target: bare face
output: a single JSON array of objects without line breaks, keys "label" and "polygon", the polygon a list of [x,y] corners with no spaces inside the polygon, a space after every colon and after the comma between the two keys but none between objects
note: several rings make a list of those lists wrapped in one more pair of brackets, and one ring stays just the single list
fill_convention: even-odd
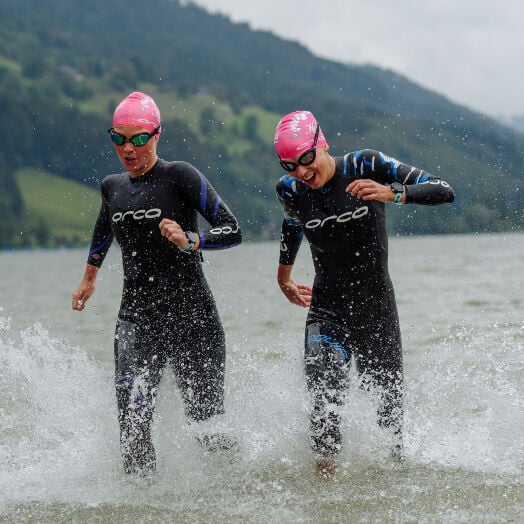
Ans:
[{"label": "bare face", "polygon": [[[157,134],[152,136],[145,145],[139,146],[135,146],[132,142],[127,141],[120,145],[114,144],[114,148],[118,157],[125,168],[129,173],[131,177],[139,177],[149,170],[155,163],[158,159],[156,151],[159,135]],[[147,129],[134,126],[124,125],[114,126],[114,131],[129,140],[134,136],[145,133],[151,135]]]}]

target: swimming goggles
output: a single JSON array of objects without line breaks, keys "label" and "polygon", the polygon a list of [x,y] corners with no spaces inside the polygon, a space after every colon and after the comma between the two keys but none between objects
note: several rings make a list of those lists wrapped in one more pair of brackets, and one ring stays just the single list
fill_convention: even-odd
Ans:
[{"label": "swimming goggles", "polygon": [[121,146],[127,142],[131,142],[134,146],[139,147],[144,146],[152,137],[158,133],[159,129],[157,128],[151,133],[143,133],[137,134],[131,137],[132,138],[127,138],[123,135],[114,131],[114,128],[109,128],[108,132],[114,144]]}]

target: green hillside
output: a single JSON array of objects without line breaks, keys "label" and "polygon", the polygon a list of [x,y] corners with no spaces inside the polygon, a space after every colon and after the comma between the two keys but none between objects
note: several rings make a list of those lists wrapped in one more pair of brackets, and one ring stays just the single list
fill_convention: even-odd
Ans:
[{"label": "green hillside", "polygon": [[50,246],[59,246],[84,245],[89,242],[94,222],[98,213],[100,202],[99,192],[89,186],[54,175],[46,172],[27,169],[16,172],[16,179],[20,189],[25,208],[25,227],[20,236],[20,245],[27,246],[45,245]]},{"label": "green hillside", "polygon": [[[376,67],[344,65],[315,57],[302,46],[228,20],[177,0],[151,0],[146,10],[140,0],[92,0],[88,11],[78,4],[59,0],[3,0],[0,33],[0,99],[6,101],[0,116],[0,127],[9,130],[0,141],[0,206],[4,220],[0,222],[0,247],[19,245],[60,245],[85,241],[68,229],[77,217],[59,223],[67,192],[35,218],[23,172],[46,173],[95,189],[106,174],[121,170],[106,132],[115,106],[129,92],[139,89],[152,94],[161,109],[164,127],[158,154],[164,158],[189,160],[209,178],[240,220],[246,239],[277,238],[282,214],[274,195],[275,182],[282,173],[272,146],[273,129],[281,115],[296,109],[310,109],[317,115],[334,155],[370,147],[447,179],[456,191],[456,202],[440,212],[407,206],[389,214],[390,232],[402,234],[448,233],[521,230],[524,205],[524,135],[480,114],[468,110],[393,73]],[[123,45],[134,40],[140,34],[139,45]]]}]

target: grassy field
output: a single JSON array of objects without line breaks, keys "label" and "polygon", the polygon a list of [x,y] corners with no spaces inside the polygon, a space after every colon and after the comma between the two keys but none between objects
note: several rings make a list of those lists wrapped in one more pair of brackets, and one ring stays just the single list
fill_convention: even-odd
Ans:
[{"label": "grassy field", "polygon": [[100,205],[100,199],[98,191],[85,185],[50,174],[44,171],[30,170],[21,170],[16,173],[16,177],[25,206],[25,224],[22,234],[26,235],[25,244],[32,245],[45,236],[49,246],[76,246],[88,244]]}]

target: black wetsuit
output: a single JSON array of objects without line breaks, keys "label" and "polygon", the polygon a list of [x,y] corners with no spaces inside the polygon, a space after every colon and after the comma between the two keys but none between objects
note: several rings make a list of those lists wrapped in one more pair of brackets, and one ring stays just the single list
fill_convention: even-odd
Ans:
[{"label": "black wetsuit", "polygon": [[280,264],[293,265],[304,234],[310,243],[315,271],[312,300],[306,324],[305,345],[305,368],[308,387],[314,399],[311,421],[312,448],[321,456],[333,455],[340,450],[340,422],[337,407],[342,404],[348,385],[348,373],[352,354],[364,385],[376,387],[380,393],[379,422],[401,438],[403,377],[400,328],[393,287],[388,270],[388,244],[384,202],[364,201],[344,191],[347,185],[356,179],[372,179],[383,184],[399,182],[405,185],[406,203],[432,205],[454,201],[453,191],[446,182],[419,169],[405,165],[376,151],[362,150],[335,159],[336,167],[334,176],[322,188],[314,190],[289,175],[281,178],[277,185],[277,195],[284,208],[285,216],[282,227],[280,254]]},{"label": "black wetsuit", "polygon": [[212,226],[209,230],[199,232],[201,249],[219,249],[231,247],[241,242],[241,235],[236,219],[204,176],[187,162],[167,162],[159,159],[151,170],[139,177],[132,179],[128,173],[107,176],[101,186],[102,204],[93,235],[88,263],[98,267],[102,264],[114,236],[121,247],[124,273],[123,293],[115,334],[115,379],[121,435],[121,446],[125,470],[129,472],[155,468],[155,454],[151,439],[151,425],[155,398],[163,368],[167,363],[172,367],[183,398],[186,414],[190,419],[198,421],[223,412],[225,337],[214,300],[201,266],[200,252],[184,253],[160,234],[159,223],[164,218],[175,220],[186,231],[198,232],[197,213],[201,214]]}]

